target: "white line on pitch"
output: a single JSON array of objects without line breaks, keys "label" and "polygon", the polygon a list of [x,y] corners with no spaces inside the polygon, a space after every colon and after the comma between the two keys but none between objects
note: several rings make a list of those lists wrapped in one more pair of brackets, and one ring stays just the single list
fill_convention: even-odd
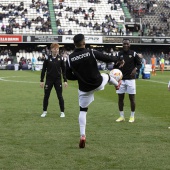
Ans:
[{"label": "white line on pitch", "polygon": [[4,78],[17,77],[24,77],[22,76],[12,76],[8,77],[0,77],[0,81],[4,81],[13,82],[26,83],[39,83],[39,82],[25,81],[21,81],[11,80],[7,80]]},{"label": "white line on pitch", "polygon": [[168,81],[167,83],[159,81],[152,80],[148,79],[150,80],[145,79],[141,79],[141,80],[150,82],[163,84],[168,84]]}]

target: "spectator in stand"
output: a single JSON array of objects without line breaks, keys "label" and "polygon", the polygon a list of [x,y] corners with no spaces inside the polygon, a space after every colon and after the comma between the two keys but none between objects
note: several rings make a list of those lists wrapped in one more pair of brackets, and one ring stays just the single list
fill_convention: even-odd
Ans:
[{"label": "spectator in stand", "polygon": [[88,20],[89,15],[87,14],[89,13],[85,13],[84,18],[86,20]]},{"label": "spectator in stand", "polygon": [[146,24],[146,28],[149,29],[150,29],[150,25],[149,20]]},{"label": "spectator in stand", "polygon": [[79,24],[79,20],[77,19],[75,20],[76,24]]},{"label": "spectator in stand", "polygon": [[85,21],[83,24],[83,27],[87,27],[87,25]]},{"label": "spectator in stand", "polygon": [[92,12],[92,21],[94,18],[94,12]]},{"label": "spectator in stand", "polygon": [[61,23],[59,18],[56,22],[57,26],[61,26]]},{"label": "spectator in stand", "polygon": [[126,29],[126,35],[130,35],[130,30],[128,29]]},{"label": "spectator in stand", "polygon": [[13,30],[12,26],[6,26],[6,34],[13,34]]},{"label": "spectator in stand", "polygon": [[59,26],[58,28],[58,33],[59,35],[63,35],[63,31]]},{"label": "spectator in stand", "polygon": [[90,21],[88,26],[91,27],[93,27],[92,22]]},{"label": "spectator in stand", "polygon": [[150,2],[148,0],[147,5],[147,12],[149,12],[150,8]]},{"label": "spectator in stand", "polygon": [[117,10],[117,6],[118,5],[114,4],[114,10]]},{"label": "spectator in stand", "polygon": [[119,35],[122,35],[122,30],[123,29],[119,28]]},{"label": "spectator in stand", "polygon": [[72,35],[72,31],[71,28],[68,32],[68,35]]},{"label": "spectator in stand", "polygon": [[6,25],[2,24],[1,29],[3,31],[5,31],[5,26]]}]

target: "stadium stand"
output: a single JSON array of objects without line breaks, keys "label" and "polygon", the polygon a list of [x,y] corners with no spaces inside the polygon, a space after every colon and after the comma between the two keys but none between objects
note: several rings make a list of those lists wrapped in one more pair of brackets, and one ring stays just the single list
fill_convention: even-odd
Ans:
[{"label": "stadium stand", "polygon": [[[71,34],[83,33],[87,35],[126,35],[133,36],[131,35],[148,36],[170,36],[170,2],[167,0],[159,0],[161,1],[149,0],[145,1],[141,0],[104,0],[100,1],[96,0],[88,0],[84,1],[74,0],[53,0],[55,1],[47,0],[26,0],[22,1],[16,0],[11,0],[10,2],[5,0],[1,0],[0,9],[0,34],[39,34],[37,35],[45,34],[49,35],[52,34],[56,35]],[[140,23],[139,28],[133,30],[126,27],[125,19],[129,19],[136,20],[137,18],[142,19]]]},{"label": "stadium stand", "polygon": [[87,35],[103,35],[101,34],[110,35],[116,35],[119,31],[119,29],[123,27],[124,19],[124,14],[120,4],[120,1],[118,1],[114,4],[110,3],[109,4],[107,0],[103,0],[99,2],[93,3],[95,2],[85,1],[81,2],[78,0],[66,0],[62,3],[58,2],[53,2],[57,25],[58,29],[58,34],[73,34],[82,33],[82,32]]},{"label": "stadium stand", "polygon": [[138,0],[140,1],[136,1],[132,0],[134,1],[127,1],[127,6],[133,18],[137,17],[141,18],[141,27],[138,35],[143,36],[155,36],[159,37],[170,36],[170,27],[169,29],[170,21],[170,2],[165,0],[155,1],[156,0],[144,1]]},{"label": "stadium stand", "polygon": [[1,31],[0,29],[0,34],[52,34],[49,11],[48,7],[47,0],[38,1],[26,0],[22,1],[16,0],[11,0],[10,2],[5,0],[1,0],[0,9],[0,25]]}]

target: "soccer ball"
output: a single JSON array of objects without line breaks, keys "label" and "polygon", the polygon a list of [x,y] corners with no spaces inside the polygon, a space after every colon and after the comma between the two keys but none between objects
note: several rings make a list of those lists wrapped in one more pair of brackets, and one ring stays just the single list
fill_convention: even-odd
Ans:
[{"label": "soccer ball", "polygon": [[115,79],[117,80],[115,81],[117,81],[121,80],[123,76],[122,72],[118,69],[114,69],[110,71],[109,75]]}]

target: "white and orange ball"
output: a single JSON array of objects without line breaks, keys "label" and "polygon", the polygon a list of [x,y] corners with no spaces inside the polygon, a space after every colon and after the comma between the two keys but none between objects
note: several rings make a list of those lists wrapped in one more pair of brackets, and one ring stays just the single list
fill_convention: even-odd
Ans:
[{"label": "white and orange ball", "polygon": [[117,69],[112,69],[109,74],[109,75],[118,81],[119,81],[123,78],[123,74],[122,74],[121,70]]}]

